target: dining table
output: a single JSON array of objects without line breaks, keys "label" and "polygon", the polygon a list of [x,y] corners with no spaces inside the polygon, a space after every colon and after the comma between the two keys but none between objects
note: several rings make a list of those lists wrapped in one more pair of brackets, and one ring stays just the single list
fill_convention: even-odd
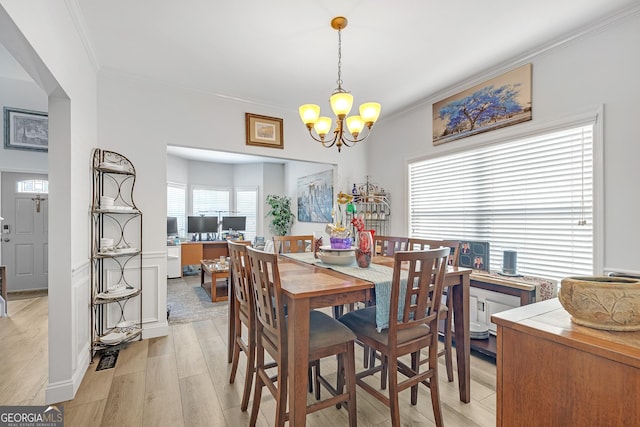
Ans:
[{"label": "dining table", "polygon": [[[288,313],[288,347],[289,415],[290,425],[305,426],[308,382],[309,314],[309,310],[359,302],[375,302],[375,285],[373,281],[347,274],[343,268],[341,272],[319,261],[312,261],[312,255],[287,254],[278,256],[278,265],[282,292]],[[445,284],[452,292],[454,317],[454,334],[458,376],[458,383],[460,400],[465,403],[470,402],[470,365],[469,302],[470,274],[472,270],[468,268],[449,266],[445,275]],[[393,257],[373,256],[372,264],[388,267],[389,281],[392,277]],[[229,342],[232,343],[234,306],[230,297],[229,312]],[[231,361],[232,349],[230,344],[228,361]]]}]

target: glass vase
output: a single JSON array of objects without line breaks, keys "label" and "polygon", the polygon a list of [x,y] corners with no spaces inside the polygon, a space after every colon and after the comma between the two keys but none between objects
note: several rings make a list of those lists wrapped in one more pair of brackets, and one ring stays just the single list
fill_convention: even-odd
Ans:
[{"label": "glass vase", "polygon": [[364,268],[369,267],[373,253],[373,239],[372,234],[369,230],[365,230],[358,233],[358,245],[356,249],[356,260],[359,267]]}]

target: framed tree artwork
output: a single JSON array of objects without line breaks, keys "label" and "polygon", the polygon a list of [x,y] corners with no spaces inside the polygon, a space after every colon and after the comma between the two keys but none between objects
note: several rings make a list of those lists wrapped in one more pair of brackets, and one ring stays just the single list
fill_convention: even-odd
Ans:
[{"label": "framed tree artwork", "polygon": [[532,116],[531,90],[532,84],[532,64],[527,64],[483,83],[449,97],[433,104],[433,146],[456,140],[480,133],[494,130],[531,120]]}]

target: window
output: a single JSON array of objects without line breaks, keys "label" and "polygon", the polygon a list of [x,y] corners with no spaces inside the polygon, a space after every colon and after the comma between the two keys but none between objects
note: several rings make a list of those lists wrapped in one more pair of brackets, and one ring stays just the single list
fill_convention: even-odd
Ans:
[{"label": "window", "polygon": [[184,238],[186,235],[185,229],[186,215],[185,213],[186,209],[186,186],[179,184],[169,183],[167,186],[167,217],[176,217],[178,224],[178,234]]},{"label": "window", "polygon": [[194,187],[192,191],[192,215],[220,216],[229,213],[230,209],[230,193],[228,189],[224,189],[208,187]]},{"label": "window", "polygon": [[18,181],[16,184],[16,193],[29,193],[48,194],[48,180],[41,180],[33,179],[29,180]]},{"label": "window", "polygon": [[235,204],[236,202],[235,210],[237,215],[242,216],[246,216],[246,221],[245,240],[249,240],[253,241],[256,235],[257,229],[257,201],[258,193],[256,188],[237,188],[235,194]]},{"label": "window", "polygon": [[557,279],[572,275],[593,275],[593,122],[591,124],[528,138],[490,145],[409,163],[409,223],[411,236],[486,241],[490,241],[490,263],[492,270],[502,270],[502,250],[511,249],[518,251],[518,273]]}]

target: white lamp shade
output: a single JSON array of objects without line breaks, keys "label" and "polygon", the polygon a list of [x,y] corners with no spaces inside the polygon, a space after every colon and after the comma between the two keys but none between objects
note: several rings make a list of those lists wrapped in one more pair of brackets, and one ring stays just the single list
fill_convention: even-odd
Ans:
[{"label": "white lamp shade", "polygon": [[332,121],[331,118],[327,117],[319,117],[319,118],[316,123],[315,122],[314,128],[316,132],[319,136],[324,137],[330,130],[332,125]]},{"label": "white lamp shade", "polygon": [[330,104],[333,111],[336,116],[343,118],[348,115],[352,107],[353,101],[353,97],[350,93],[342,92],[338,92],[333,94],[330,98]]},{"label": "white lamp shade", "polygon": [[363,120],[362,120],[360,116],[351,116],[346,119],[347,128],[354,138],[356,138],[359,133],[363,130],[365,124]]},{"label": "white lamp shade", "polygon": [[305,125],[311,124],[315,124],[318,120],[320,112],[320,106],[313,104],[304,104],[299,107],[299,113],[302,120]]},{"label": "white lamp shade", "polygon": [[381,104],[374,102],[367,102],[360,105],[359,109],[360,115],[362,119],[365,123],[372,123],[372,124],[376,122],[380,114],[381,108]]}]

